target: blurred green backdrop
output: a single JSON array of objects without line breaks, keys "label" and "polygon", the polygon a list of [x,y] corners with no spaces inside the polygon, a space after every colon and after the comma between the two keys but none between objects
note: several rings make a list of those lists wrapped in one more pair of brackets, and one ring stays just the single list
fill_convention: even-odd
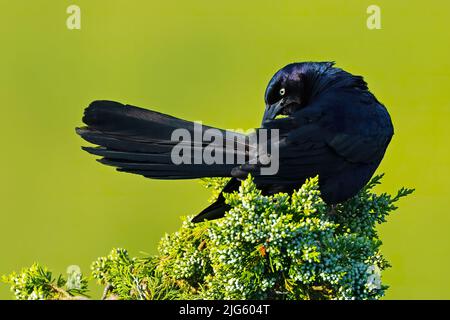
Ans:
[{"label": "blurred green backdrop", "polygon": [[[394,266],[384,273],[384,281],[391,285],[386,298],[450,298],[450,223],[448,187],[450,155],[448,146],[450,105],[450,49],[448,32],[450,1],[379,0],[211,1],[64,0],[12,1],[1,0],[0,37],[1,156],[0,161],[1,185],[0,275],[38,261],[63,274],[69,265],[77,264],[88,274],[90,262],[117,246],[127,248],[133,254],[154,253],[160,236],[179,227],[179,216],[196,213],[207,204],[208,193],[196,181],[172,182],[148,180],[137,176],[116,173],[113,169],[100,165],[79,149],[83,142],[74,134],[74,127],[80,125],[83,108],[93,99],[113,99],[226,128],[250,128],[258,125],[263,111],[263,95],[266,84],[276,70],[289,62],[309,60],[335,60],[339,66],[366,77],[371,89],[388,108],[394,121],[396,134],[379,171],[387,173],[380,191],[393,192],[401,186],[416,187],[416,193],[400,203],[400,208],[380,230],[384,241],[383,252]],[[374,2],[382,8],[382,30],[368,30],[366,8]],[[66,9],[72,3],[81,7],[81,30],[68,30]],[[0,284],[0,298],[11,298],[6,284]]]}]

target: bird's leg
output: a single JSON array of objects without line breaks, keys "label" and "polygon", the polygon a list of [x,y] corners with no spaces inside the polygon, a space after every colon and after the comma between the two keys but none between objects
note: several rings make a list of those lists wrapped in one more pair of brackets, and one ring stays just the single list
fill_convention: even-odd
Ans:
[{"label": "bird's leg", "polygon": [[337,205],[329,205],[329,209],[328,214],[330,216],[335,216],[337,212],[336,209]]}]

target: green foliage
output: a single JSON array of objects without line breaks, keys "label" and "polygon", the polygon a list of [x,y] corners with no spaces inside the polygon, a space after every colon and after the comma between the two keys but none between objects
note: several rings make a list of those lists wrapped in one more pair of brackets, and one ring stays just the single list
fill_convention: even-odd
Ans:
[{"label": "green foliage", "polygon": [[200,180],[204,187],[211,190],[212,192],[209,202],[211,203],[215,201],[220,193],[230,179],[231,178],[218,177],[220,178],[203,178]]},{"label": "green foliage", "polygon": [[75,299],[81,299],[87,294],[87,280],[78,272],[70,272],[68,280],[63,279],[61,275],[57,278],[53,278],[52,273],[47,268],[35,263],[31,267],[23,269],[19,274],[15,273],[3,277],[3,281],[11,285],[11,290],[17,299],[26,300],[36,300]]},{"label": "green foliage", "polygon": [[108,256],[98,258],[92,265],[92,275],[101,285],[106,285],[105,296],[109,294],[114,298],[142,300],[153,300],[174,299],[178,297],[178,289],[174,284],[169,281],[164,281],[160,272],[156,269],[159,259],[154,257],[142,258],[131,258],[126,250],[122,249],[113,249]]},{"label": "green foliage", "polygon": [[[131,258],[125,249],[114,249],[108,256],[100,258],[92,264],[92,275],[101,284],[106,286],[105,296],[114,299],[379,299],[388,287],[381,283],[381,271],[390,266],[380,253],[381,242],[376,231],[376,225],[385,221],[388,214],[397,208],[394,203],[414,190],[402,188],[395,197],[384,193],[377,195],[371,190],[380,183],[381,176],[376,176],[359,194],[344,203],[334,206],[327,206],[321,198],[317,178],[310,179],[298,190],[290,195],[281,193],[271,196],[262,195],[250,177],[241,184],[239,192],[224,195],[232,209],[222,219],[196,224],[191,223],[189,218],[184,218],[181,228],[175,233],[163,237],[158,248],[158,256],[142,258]],[[18,275],[14,274],[7,279],[18,299],[54,299],[67,297],[53,288],[54,281],[46,270],[35,265]],[[216,197],[228,179],[209,179],[204,183],[213,190],[213,197]],[[71,298],[74,293],[67,291]]]}]

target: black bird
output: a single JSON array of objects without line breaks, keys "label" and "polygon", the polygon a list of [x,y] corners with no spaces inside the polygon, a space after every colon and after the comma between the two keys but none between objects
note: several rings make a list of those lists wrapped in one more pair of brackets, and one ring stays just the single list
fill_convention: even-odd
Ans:
[{"label": "black bird", "polygon": [[[257,186],[266,194],[282,192],[291,192],[302,185],[305,179],[318,175],[321,194],[326,203],[332,205],[345,201],[356,194],[368,182],[380,163],[393,134],[393,126],[388,111],[368,89],[367,85],[361,76],[356,76],[334,66],[333,62],[304,62],[290,64],[278,71],[269,82],[265,94],[265,110],[261,127],[267,129],[279,129],[279,171],[274,175],[260,175],[260,164],[174,164],[171,160],[171,149],[179,142],[170,140],[173,129],[184,128],[194,135],[194,123],[157,112],[111,101],[93,101],[85,111],[83,121],[87,126],[77,129],[78,135],[99,147],[83,147],[87,152],[102,157],[99,162],[116,167],[118,171],[133,173],[156,179],[189,179],[205,177],[232,177],[222,192],[231,192],[238,189],[239,181],[251,173]],[[215,202],[195,217],[192,221],[197,222],[222,217],[228,208],[221,193]],[[197,144],[192,148],[204,150],[206,144]],[[249,152],[250,146],[246,143],[245,153]],[[223,153],[231,152],[224,147]],[[203,130],[213,128],[204,126]],[[228,132],[219,129],[223,134]],[[220,141],[225,146],[226,141]]]}]

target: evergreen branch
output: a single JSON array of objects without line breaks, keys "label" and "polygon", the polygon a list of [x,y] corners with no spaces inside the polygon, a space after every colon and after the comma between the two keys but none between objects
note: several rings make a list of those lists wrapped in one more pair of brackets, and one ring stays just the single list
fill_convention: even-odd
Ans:
[{"label": "evergreen branch", "polygon": [[[125,249],[113,249],[108,256],[98,258],[92,265],[92,277],[105,287],[102,299],[367,299],[379,299],[388,287],[381,282],[381,272],[390,266],[380,252],[381,242],[376,231],[376,225],[385,222],[388,214],[398,208],[393,203],[412,193],[413,189],[401,188],[394,197],[386,193],[376,194],[371,190],[381,183],[382,175],[377,175],[353,198],[332,208],[334,214],[330,214],[330,209],[321,199],[317,177],[307,180],[301,188],[292,194],[263,195],[250,178],[242,182],[239,192],[224,195],[231,208],[222,219],[196,224],[191,223],[189,218],[184,218],[181,228],[176,233],[162,237],[156,256],[132,258]],[[62,277],[54,278],[47,268],[34,263],[31,267],[2,278],[9,284],[17,299],[84,299],[87,291],[87,280],[79,273],[70,273],[68,281]],[[207,179],[206,183],[216,197],[227,179]]]}]

